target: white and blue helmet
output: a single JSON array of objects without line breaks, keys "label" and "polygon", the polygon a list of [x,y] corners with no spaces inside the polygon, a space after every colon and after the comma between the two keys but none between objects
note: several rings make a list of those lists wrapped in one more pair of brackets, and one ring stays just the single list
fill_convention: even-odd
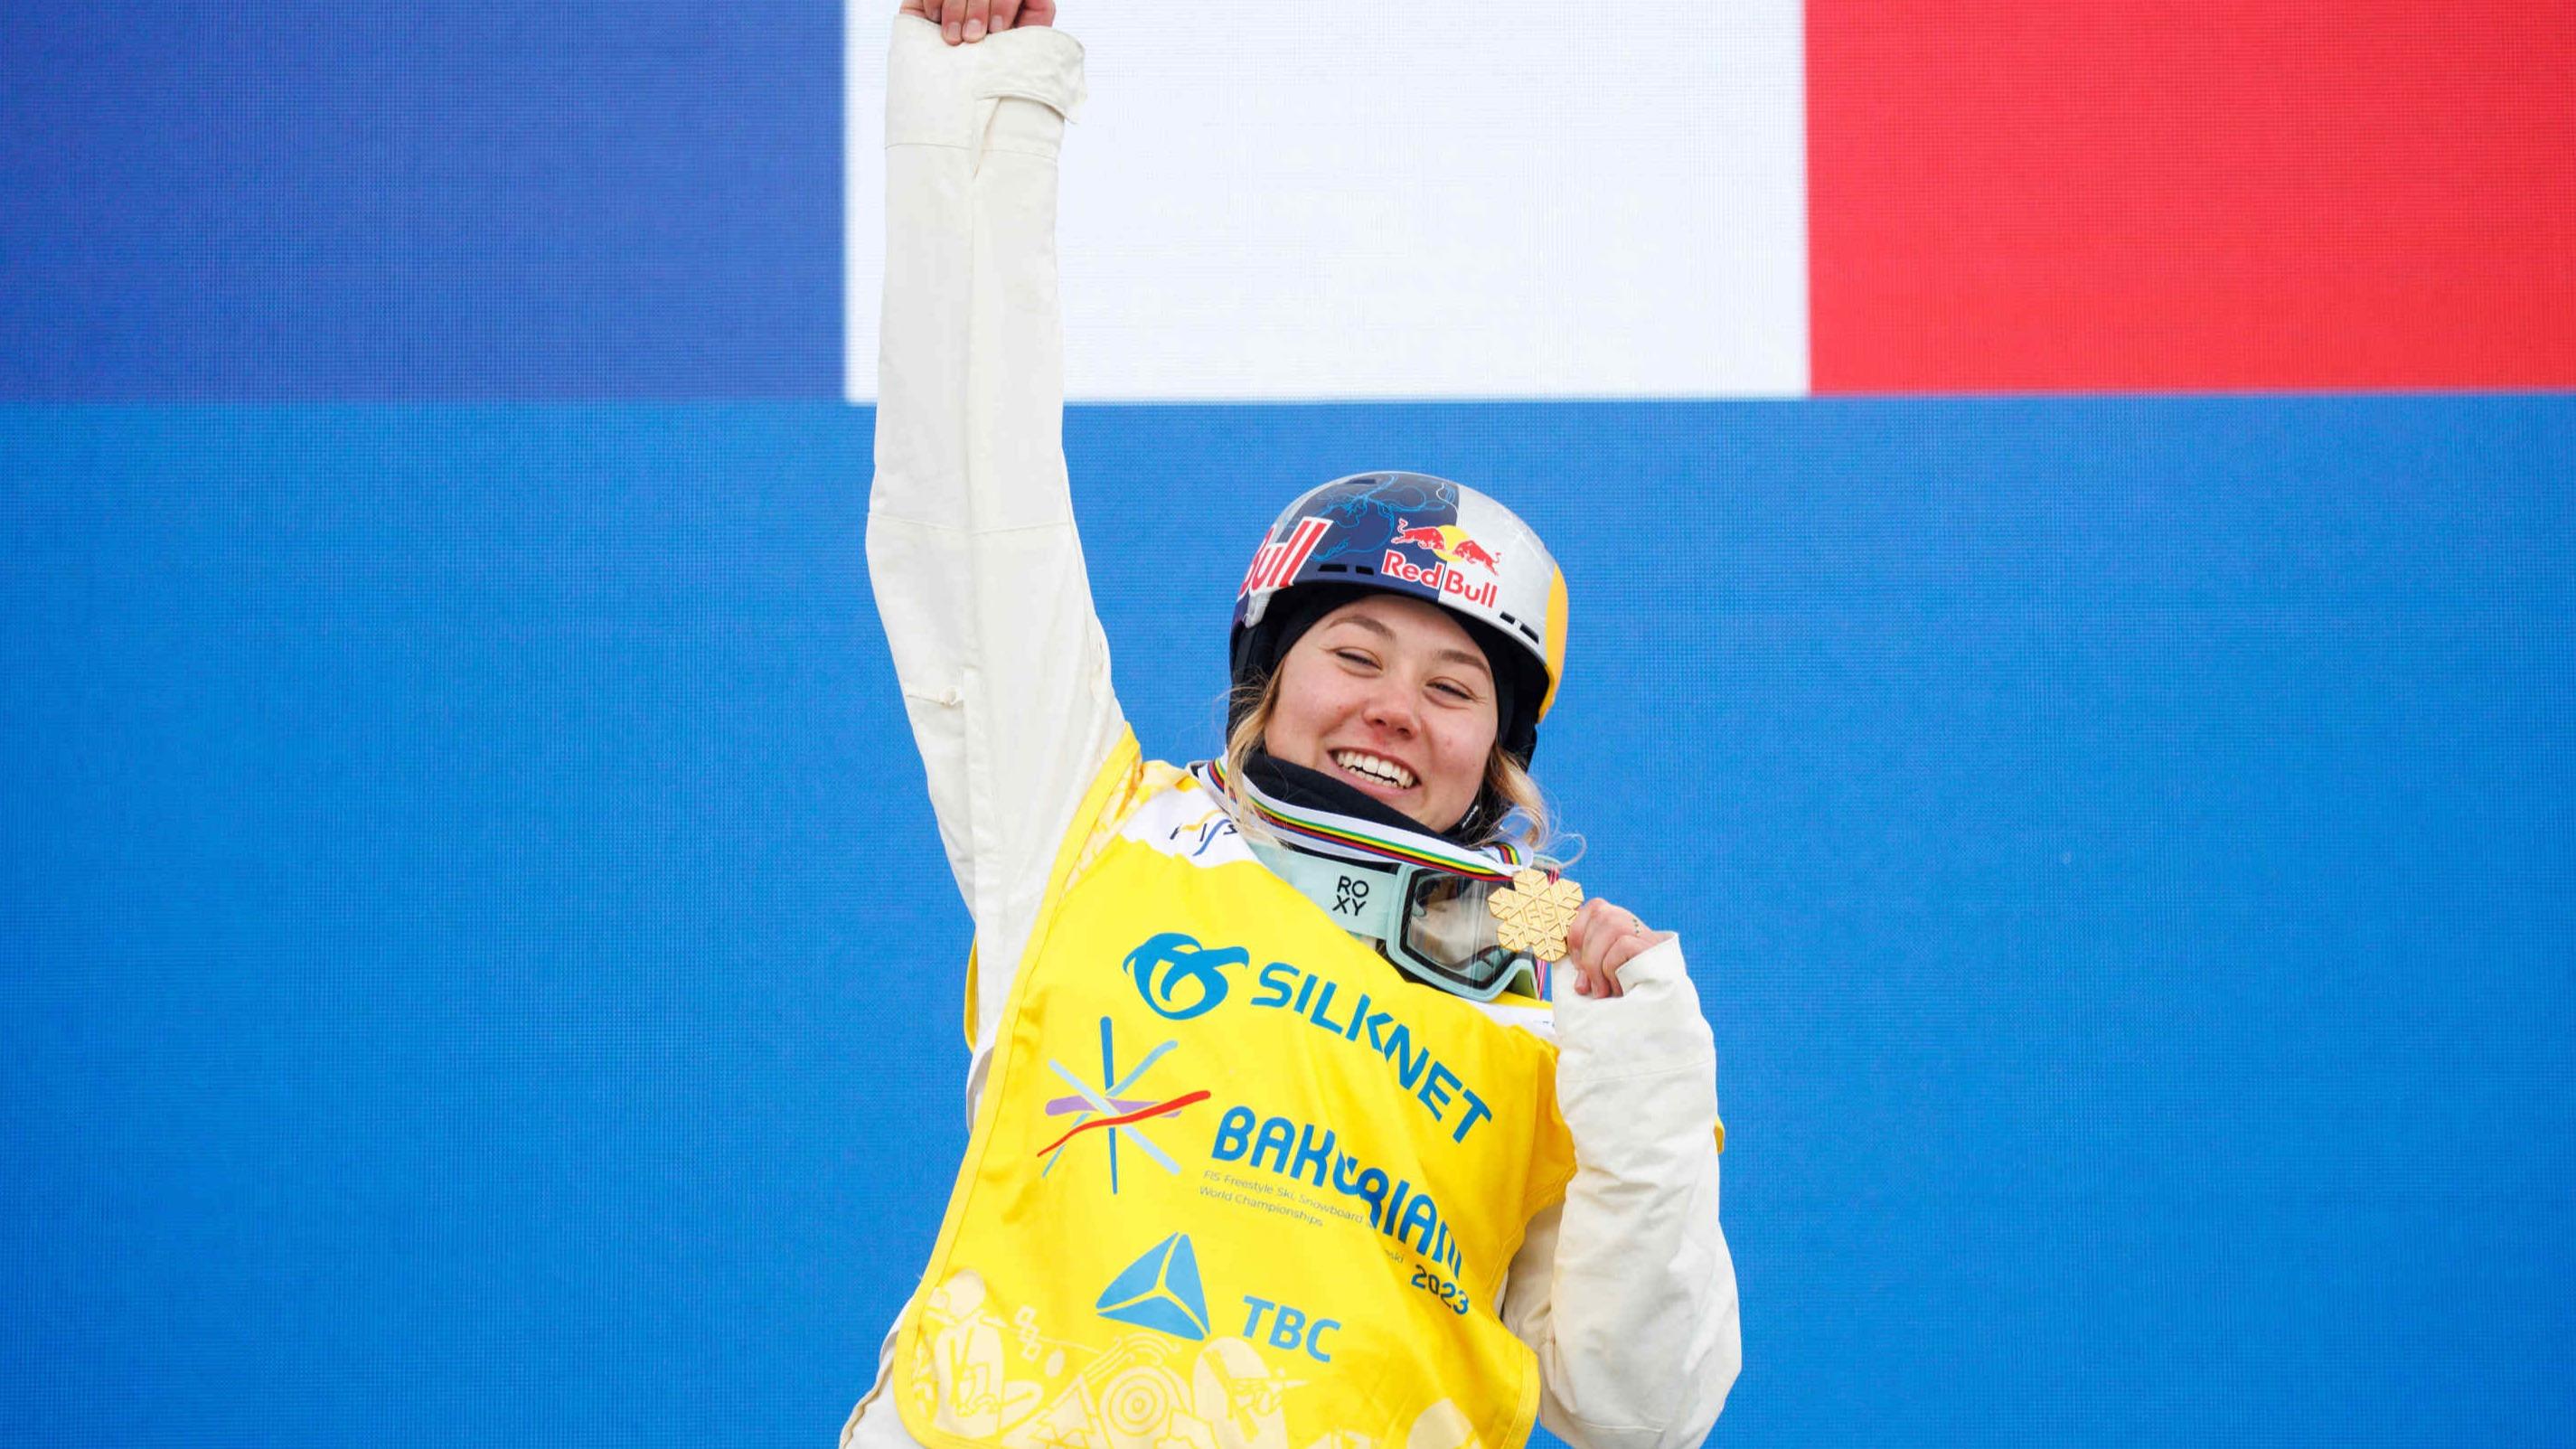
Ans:
[{"label": "white and blue helmet", "polygon": [[1345,477],[1310,490],[1287,506],[1265,535],[1241,584],[1234,614],[1231,655],[1237,714],[1245,709],[1294,637],[1328,610],[1360,592],[1391,592],[1428,600],[1459,615],[1492,663],[1499,688],[1497,744],[1525,765],[1535,749],[1537,725],[1552,704],[1563,668],[1568,594],[1561,569],[1533,530],[1504,506],[1485,495],[1445,479],[1411,472],[1372,472]]}]

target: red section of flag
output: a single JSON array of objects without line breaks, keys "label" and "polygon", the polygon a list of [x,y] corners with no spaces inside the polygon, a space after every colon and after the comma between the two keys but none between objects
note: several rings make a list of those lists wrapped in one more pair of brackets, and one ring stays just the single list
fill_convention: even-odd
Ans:
[{"label": "red section of flag", "polygon": [[2467,0],[2455,5],[2107,0],[2065,5],[1969,0],[1809,0],[1807,45],[1813,381],[1816,392],[2576,386],[2576,4]]}]

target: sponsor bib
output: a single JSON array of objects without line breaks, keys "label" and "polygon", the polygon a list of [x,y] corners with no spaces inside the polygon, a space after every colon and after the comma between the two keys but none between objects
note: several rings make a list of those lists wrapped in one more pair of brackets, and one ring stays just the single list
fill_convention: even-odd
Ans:
[{"label": "sponsor bib", "polygon": [[1139,761],[1131,738],[1102,773],[1059,861],[1052,897],[1018,973],[968,1149],[927,1275],[899,1331],[890,1389],[913,1436],[940,1449],[1506,1449],[1526,1439],[1538,1400],[1535,1357],[1499,1321],[1495,1301],[1531,1214],[1559,1196],[1572,1170],[1571,1146],[1554,1098],[1554,1048],[1504,1017],[1410,981],[1254,859],[1210,795],[1184,773]]}]

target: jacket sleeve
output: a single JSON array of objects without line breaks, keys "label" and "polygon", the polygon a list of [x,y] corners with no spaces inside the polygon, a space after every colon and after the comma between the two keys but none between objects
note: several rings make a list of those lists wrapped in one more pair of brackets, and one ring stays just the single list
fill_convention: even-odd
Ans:
[{"label": "jacket sleeve", "polygon": [[1555,1002],[1560,1100],[1578,1160],[1563,1201],[1535,1218],[1507,1274],[1502,1317],[1540,1358],[1542,1423],[1577,1449],[1690,1449],[1706,1436],[1723,1406],[1741,1360],[1736,1279],[1719,1220],[1719,1149],[1714,1046],[1676,940],[1643,952],[1620,971],[1624,995],[1606,1000],[1563,995]]},{"label": "jacket sleeve", "polygon": [[1086,787],[1126,727],[1110,685],[1108,648],[1092,607],[1062,453],[1062,339],[1054,236],[1059,143],[1083,95],[1081,46],[1061,30],[1029,26],[950,48],[928,20],[897,16],[889,61],[886,133],[887,225],[874,474],[866,538],[869,573],[950,865],[976,925],[978,963],[971,1012],[975,1043],[987,1044],[1038,910],[1055,850]]}]

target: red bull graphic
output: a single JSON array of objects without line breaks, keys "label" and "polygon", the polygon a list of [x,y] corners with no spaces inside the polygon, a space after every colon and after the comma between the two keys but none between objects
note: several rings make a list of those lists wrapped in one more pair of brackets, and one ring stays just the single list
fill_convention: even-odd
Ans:
[{"label": "red bull graphic", "polygon": [[[1378,567],[1383,575],[1423,585],[1466,604],[1487,608],[1497,607],[1499,585],[1494,577],[1500,559],[1456,525],[1415,525],[1401,518]],[[1426,569],[1409,561],[1398,549],[1407,546],[1430,552],[1441,561]],[[1480,581],[1470,579],[1459,566],[1463,563],[1475,563],[1488,577]]]},{"label": "red bull graphic", "polygon": [[1330,519],[1311,515],[1301,519],[1286,539],[1275,541],[1266,540],[1257,551],[1238,591],[1238,599],[1256,591],[1281,587],[1293,580],[1331,527]]},{"label": "red bull graphic", "polygon": [[[1498,607],[1500,557],[1456,524],[1416,524],[1399,516],[1374,569],[1360,564],[1355,571],[1418,585],[1462,604],[1482,608]],[[1333,517],[1307,514],[1281,537],[1265,539],[1253,558],[1238,591],[1238,599],[1292,585],[1336,528]],[[1347,529],[1336,550],[1367,547]],[[1435,559],[1427,567],[1408,558],[1405,550],[1419,550]],[[1328,561],[1341,554],[1327,551]],[[1471,564],[1479,575],[1464,571]]]},{"label": "red bull graphic", "polygon": [[1396,534],[1390,539],[1390,547],[1409,546],[1423,549],[1452,564],[1473,562],[1492,574],[1498,567],[1499,559],[1470,536],[1466,530],[1455,525],[1436,525],[1414,526],[1407,520],[1398,518]]}]

